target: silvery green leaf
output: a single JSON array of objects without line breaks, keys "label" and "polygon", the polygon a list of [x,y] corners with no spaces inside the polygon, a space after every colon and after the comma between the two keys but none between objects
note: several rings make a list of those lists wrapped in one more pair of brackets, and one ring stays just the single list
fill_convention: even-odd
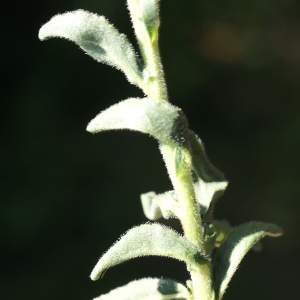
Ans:
[{"label": "silvery green leaf", "polygon": [[132,46],[124,35],[120,34],[113,25],[112,25],[102,16],[81,10],[55,15],[49,22],[42,26],[39,32],[39,39],[44,40],[53,37],[65,38],[74,42],[89,55],[96,60],[113,66],[123,71],[130,82],[137,85],[143,89],[143,83],[142,74],[138,65],[138,58],[134,51]]},{"label": "silvery green leaf", "polygon": [[185,137],[187,125],[186,118],[180,109],[165,101],[159,102],[154,101],[148,98],[139,99],[135,98],[131,98],[114,105],[105,110],[95,117],[87,126],[87,131],[94,133],[102,131],[121,129],[127,129],[141,132],[149,134],[159,140],[171,144],[182,145],[186,141]]},{"label": "silvery green leaf", "polygon": [[157,194],[153,192],[149,192],[141,195],[141,200],[144,213],[147,218],[151,220],[156,220],[162,217],[166,219],[173,218],[180,218],[181,212],[180,205],[177,199],[176,193],[173,191],[169,191],[162,194]]},{"label": "silvery green leaf", "polygon": [[140,48],[144,63],[143,77],[147,87],[144,90],[145,94],[157,101],[168,101],[167,91],[164,78],[162,65],[160,61],[160,57],[158,49],[158,31],[160,23],[159,19],[158,0],[127,0],[133,26]]},{"label": "silvery green leaf", "polygon": [[236,227],[229,234],[226,241],[221,245],[217,251],[214,264],[214,281],[216,289],[217,299],[221,299],[232,277],[244,256],[259,240],[265,236],[277,237],[283,234],[282,229],[273,224],[258,222],[249,222]]},{"label": "silvery green leaf", "polygon": [[183,261],[192,265],[201,262],[205,259],[196,247],[183,237],[173,230],[160,224],[154,224],[145,224],[131,229],[123,236],[101,257],[91,274],[91,279],[96,280],[103,275],[106,270],[114,266],[131,259],[144,256],[161,256],[173,258]]},{"label": "silvery green leaf", "polygon": [[162,217],[162,213],[159,206],[156,201],[156,193],[154,192],[149,192],[147,193],[141,194],[141,201],[143,210],[146,217],[150,220],[156,220]]},{"label": "silvery green leaf", "polygon": [[133,281],[126,285],[113,290],[107,294],[101,296],[93,299],[96,300],[154,300],[169,300],[173,299],[188,300],[192,299],[192,298],[187,288],[183,285],[177,282],[170,280],[166,279],[150,278],[146,278],[134,281]]},{"label": "silvery green leaf", "polygon": [[176,218],[180,219],[181,218],[182,210],[176,194],[175,191],[169,191],[162,194],[158,194],[155,199],[159,206],[163,216],[166,219],[172,218]]},{"label": "silvery green leaf", "polygon": [[127,0],[129,9],[133,24],[138,40],[145,46],[154,39],[157,38],[157,34],[160,22],[159,19],[158,0]]},{"label": "silvery green leaf", "polygon": [[147,26],[150,25],[154,26],[153,25],[159,22],[159,8],[158,6],[159,0],[139,0],[139,8],[144,21]]},{"label": "silvery green leaf", "polygon": [[196,198],[200,205],[201,214],[205,216],[204,219],[207,221],[212,221],[212,212],[214,204],[216,200],[223,192],[226,188],[228,184],[224,177],[222,173],[215,168],[209,161],[206,155],[204,147],[200,139],[191,131],[189,131],[189,139],[192,156],[192,163],[194,179],[194,185]]},{"label": "silvery green leaf", "polygon": [[139,0],[139,6],[142,18],[143,21],[151,37],[152,37],[153,33],[154,35],[158,29],[160,21],[159,22],[158,4],[158,0]]}]

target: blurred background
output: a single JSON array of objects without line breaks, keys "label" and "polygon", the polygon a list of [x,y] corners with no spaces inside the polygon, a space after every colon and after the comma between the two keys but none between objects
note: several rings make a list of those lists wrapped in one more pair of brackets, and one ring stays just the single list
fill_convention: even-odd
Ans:
[{"label": "blurred background", "polygon": [[[31,0],[27,1],[4,1],[0,12],[1,32],[1,146],[0,269],[1,279],[0,298],[9,300],[24,299],[37,300],[90,299],[137,278],[163,276],[184,282],[189,277],[184,264],[176,261],[162,258],[140,258],[113,268],[106,273],[103,279],[93,283],[89,278],[90,272],[101,255],[129,228],[145,222],[139,199],[140,194],[149,191],[163,192],[171,188],[156,142],[148,136],[131,132],[110,132],[94,135],[85,132],[86,124],[101,111],[111,105],[129,97],[142,97],[141,91],[128,83],[121,72],[96,62],[70,42],[57,39],[42,42],[38,41],[38,29],[54,15],[79,8],[105,15],[137,47],[124,0]],[[284,228],[286,234],[278,239],[263,239],[263,251],[259,253],[251,251],[245,258],[232,281],[224,299],[263,300],[295,299],[298,292],[299,249],[300,175],[300,2],[295,0],[271,0],[241,1],[161,0],[161,50],[171,102],[183,109],[189,119],[190,126],[203,140],[210,159],[226,176],[230,183],[226,193],[219,201],[215,213],[218,218],[226,218],[233,226],[252,220],[272,222]],[[165,223],[181,231],[177,220]]]}]

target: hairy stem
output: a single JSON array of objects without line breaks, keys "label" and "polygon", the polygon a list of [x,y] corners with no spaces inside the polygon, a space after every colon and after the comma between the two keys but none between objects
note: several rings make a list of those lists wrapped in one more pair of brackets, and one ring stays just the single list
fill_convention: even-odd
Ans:
[{"label": "hairy stem", "polygon": [[[196,200],[191,172],[191,156],[188,149],[177,145],[164,144],[160,143],[160,149],[163,157],[182,210],[181,221],[185,236],[190,242],[197,246],[200,252],[205,253],[205,248],[203,242],[203,231],[201,223],[201,218],[198,205]],[[128,6],[137,38],[141,49],[144,65],[143,75],[146,86],[143,91],[154,101],[168,101],[168,96],[163,69],[158,46],[158,34],[159,22],[158,7],[151,7],[151,22],[150,27],[146,24],[143,21],[145,11],[141,4],[140,0],[127,0]],[[211,283],[211,267],[209,262],[191,267],[189,267],[193,284],[194,296],[194,300],[213,300],[213,289]]]},{"label": "hairy stem", "polygon": [[195,266],[189,268],[193,285],[193,288],[194,300],[215,300],[215,295],[214,290],[212,285],[211,274],[211,266],[210,262],[206,262],[208,263],[197,266],[193,265]]},{"label": "hairy stem", "polygon": [[[157,36],[152,43],[152,48],[147,47],[147,49],[143,49],[146,64],[146,68],[144,70],[144,74],[148,79],[148,86],[147,93],[150,98],[159,101],[168,101],[168,97],[163,68],[161,62],[158,45],[158,41]],[[154,59],[147,59],[151,56],[156,58]]]},{"label": "hairy stem", "polygon": [[[177,146],[162,144],[161,143],[160,148],[162,154],[174,188],[182,211],[181,221],[186,238],[198,247],[200,251],[204,253],[204,245],[202,244],[203,236],[200,214],[198,205],[196,201],[190,167],[191,163],[190,156],[186,149],[178,149]],[[181,162],[176,162],[176,158],[178,151],[183,152]]]},{"label": "hairy stem", "polygon": [[[191,163],[190,155],[186,149],[179,149],[174,146],[164,144],[160,144],[160,149],[164,159],[182,211],[181,222],[185,236],[188,240],[197,246],[200,252],[205,253],[205,248],[203,242],[203,230],[201,224],[200,212],[196,201],[191,173],[190,169]],[[211,265],[209,261],[206,263],[197,265],[197,266],[188,267],[190,272],[193,286],[194,300],[214,300],[214,292],[211,280]],[[182,158],[180,162],[176,162],[176,155],[177,151],[183,151],[183,155],[180,155]]]},{"label": "hairy stem", "polygon": [[[136,36],[140,47],[144,63],[143,75],[146,86],[143,90],[150,98],[156,101],[168,101],[168,97],[166,85],[158,47],[158,31],[160,23],[158,11],[158,7],[154,6],[151,11],[153,13],[150,27],[145,24],[143,7],[141,9],[141,0],[127,0],[128,6]],[[154,1],[153,5],[157,5],[158,4]]]}]

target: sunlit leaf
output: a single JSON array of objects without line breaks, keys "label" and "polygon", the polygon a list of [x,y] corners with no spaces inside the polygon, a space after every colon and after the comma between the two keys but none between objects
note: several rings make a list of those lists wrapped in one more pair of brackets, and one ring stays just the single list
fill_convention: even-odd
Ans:
[{"label": "sunlit leaf", "polygon": [[115,243],[100,259],[91,274],[91,280],[97,280],[108,269],[114,266],[131,259],[144,256],[161,256],[173,258],[192,264],[203,262],[204,258],[199,252],[196,247],[183,237],[173,230],[160,224],[154,224],[144,224],[130,230]]},{"label": "sunlit leaf", "polygon": [[142,45],[146,46],[152,40],[156,38],[160,21],[159,22],[158,8],[158,4],[159,0],[127,0],[130,13],[132,20],[133,25],[138,39]]},{"label": "sunlit leaf", "polygon": [[87,131],[94,133],[107,130],[126,129],[137,131],[149,134],[159,140],[164,142],[181,145],[186,141],[185,137],[187,125],[185,117],[180,109],[165,101],[159,102],[154,101],[148,98],[139,99],[135,98],[131,98],[123,101],[110,107],[99,114],[88,124]]},{"label": "sunlit leaf", "polygon": [[162,217],[166,219],[173,218],[180,218],[181,212],[180,205],[177,198],[175,191],[169,191],[162,194],[157,194],[153,192],[149,192],[141,195],[141,200],[144,213],[146,217],[150,220],[156,220]]},{"label": "sunlit leaf", "polygon": [[158,52],[158,31],[160,23],[159,17],[158,0],[127,0],[132,22],[144,63],[144,67],[143,72],[144,80],[147,84],[147,88],[144,90],[145,94],[157,101],[168,101],[167,91],[166,89],[162,66],[160,60],[160,56]]},{"label": "sunlit leaf", "polygon": [[93,300],[168,300],[174,299],[187,300],[192,299],[192,298],[187,288],[183,285],[177,282],[170,280],[166,279],[148,278],[138,280],[134,281],[124,286],[118,288],[106,294],[96,298]]},{"label": "sunlit leaf", "polygon": [[[160,21],[159,22],[158,5],[159,0],[139,0],[139,7],[141,19],[145,25],[148,31],[151,38],[152,39],[153,39],[153,35],[155,35],[158,29]],[[129,0],[130,3],[131,0]]]},{"label": "sunlit leaf", "polygon": [[156,220],[162,217],[162,213],[160,208],[157,202],[156,201],[156,193],[154,192],[149,192],[141,195],[141,201],[143,210],[146,217],[150,220]]},{"label": "sunlit leaf", "polygon": [[113,25],[112,25],[102,16],[81,10],[55,15],[49,22],[42,26],[39,33],[39,38],[43,40],[54,37],[64,38],[72,41],[79,45],[86,53],[98,61],[111,65],[123,71],[130,82],[143,88],[143,83],[142,74],[138,65],[138,59],[134,51],[132,46],[124,35],[120,34]]},{"label": "sunlit leaf", "polygon": [[282,229],[275,225],[259,222],[251,222],[235,227],[229,234],[226,241],[221,245],[217,251],[214,264],[214,281],[217,295],[220,296],[216,299],[221,299],[232,277],[244,256],[259,240],[265,236],[277,237],[283,234]]}]

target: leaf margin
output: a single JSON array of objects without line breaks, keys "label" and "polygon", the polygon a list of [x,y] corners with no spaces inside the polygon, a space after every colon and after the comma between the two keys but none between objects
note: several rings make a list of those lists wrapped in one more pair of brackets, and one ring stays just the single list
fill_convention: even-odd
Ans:
[{"label": "leaf margin", "polygon": [[[215,285],[217,300],[221,300],[231,279],[243,258],[250,249],[261,239],[266,236],[274,237],[278,237],[283,234],[283,230],[278,226],[271,223],[266,223],[255,221],[250,221],[234,228],[229,234],[226,240],[218,249],[214,259],[213,278]],[[233,263],[231,260],[236,253],[238,257]]]},{"label": "leaf margin", "polygon": [[146,223],[133,228],[129,230],[101,257],[91,273],[90,277],[92,280],[96,280],[103,276],[105,271],[110,268],[124,262],[134,258],[146,256],[160,256],[172,258],[179,260],[191,265],[200,264],[209,259],[192,243],[172,229],[159,223]]},{"label": "leaf margin", "polygon": [[[130,299],[139,300],[169,300],[173,299],[188,300],[192,300],[191,295],[187,287],[180,283],[176,281],[168,279],[160,278],[143,278],[141,279],[135,280],[128,283],[127,284],[110,291],[109,293],[105,294],[93,299],[94,300],[113,300],[117,299],[124,300],[132,300]],[[170,287],[166,287],[170,290],[175,289],[173,294],[168,293],[160,293],[159,290],[163,292],[164,284],[173,285]],[[138,294],[129,295],[130,298],[127,297],[128,290],[132,290]],[[157,299],[155,294],[153,294],[153,290],[156,286],[157,292]],[[141,289],[145,296],[147,296],[145,299],[142,295],[138,295]],[[152,298],[149,298],[149,293],[151,293],[150,296]],[[122,298],[119,298],[121,294]],[[142,298],[139,297],[142,296]]]},{"label": "leaf margin", "polygon": [[153,100],[147,97],[143,98],[130,98],[113,105],[101,112],[93,119],[89,123],[86,130],[92,133],[97,133],[102,131],[127,129],[148,134],[160,141],[170,144],[185,145],[187,142],[186,133],[187,135],[187,121],[185,116],[181,109],[165,101],[159,102]]},{"label": "leaf margin", "polygon": [[[39,29],[39,37],[42,41],[54,37],[63,38],[73,42],[79,46],[80,48],[97,61],[110,65],[122,71],[125,75],[130,83],[135,84],[143,90],[145,90],[145,85],[142,71],[142,67],[140,67],[141,61],[134,50],[132,45],[124,34],[122,34],[103,16],[80,9],[55,15]],[[100,54],[96,55],[92,53],[91,49],[88,45],[93,43],[81,38],[84,37],[92,36],[96,39],[104,41],[103,45],[98,47],[101,49],[114,54],[112,59],[100,59]],[[123,63],[120,59],[120,55],[115,55],[117,52],[122,53],[123,49]],[[112,43],[111,41],[113,37],[118,42]],[[94,23],[88,28],[86,25],[90,23]],[[103,36],[99,36],[101,31],[104,33]],[[110,42],[104,42],[108,38]],[[65,23],[64,28],[61,24]],[[113,44],[118,46],[113,46],[114,50],[112,47]],[[102,26],[102,30],[98,29]],[[119,63],[115,63],[117,59]]]}]

